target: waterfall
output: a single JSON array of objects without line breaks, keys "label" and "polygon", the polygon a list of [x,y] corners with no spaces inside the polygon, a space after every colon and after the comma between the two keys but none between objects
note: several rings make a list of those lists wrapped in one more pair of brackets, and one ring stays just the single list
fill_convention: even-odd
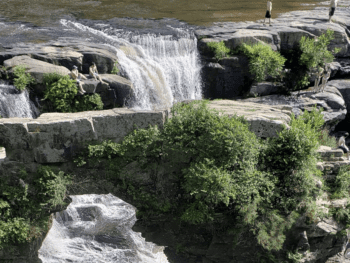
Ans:
[{"label": "waterfall", "polygon": [[105,263],[109,262],[128,263],[168,263],[165,255],[162,251],[162,247],[159,247],[152,243],[146,242],[140,233],[133,232],[131,228],[136,221],[135,208],[122,200],[110,194],[106,195],[91,195],[70,196],[73,200],[66,210],[56,214],[53,224],[42,245],[39,251],[39,256],[43,263],[75,262],[88,263]]},{"label": "waterfall", "polygon": [[39,111],[31,101],[30,101],[27,89],[22,92],[18,91],[14,86],[4,83],[0,83],[0,113],[1,117],[8,118],[16,117],[27,118],[35,118],[39,116]]},{"label": "waterfall", "polygon": [[201,81],[200,72],[201,68],[197,46],[197,40],[192,31],[187,29],[176,28],[172,28],[172,32],[177,32],[170,35],[159,35],[149,33],[141,35],[114,29],[105,25],[102,30],[98,30],[80,23],[64,20],[60,21],[65,27],[79,31],[79,36],[83,32],[90,38],[96,37],[105,44],[114,48],[117,54],[119,63],[125,76],[129,78],[133,84],[134,88],[134,98],[128,103],[132,108],[146,110],[169,108],[176,102],[194,99],[201,99]]}]

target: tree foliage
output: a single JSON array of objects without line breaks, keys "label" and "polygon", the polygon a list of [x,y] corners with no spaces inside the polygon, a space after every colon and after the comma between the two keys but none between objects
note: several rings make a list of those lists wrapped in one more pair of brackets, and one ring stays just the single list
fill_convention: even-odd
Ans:
[{"label": "tree foliage", "polygon": [[26,67],[22,65],[18,65],[20,66],[15,66],[13,70],[14,78],[14,85],[18,90],[23,91],[29,84],[34,83],[34,78],[28,73],[26,73]]},{"label": "tree foliage", "polygon": [[48,167],[43,166],[38,169],[34,176],[30,175],[23,171],[16,177],[9,178],[4,176],[0,177],[0,248],[15,244],[27,242],[31,241],[32,239],[41,235],[43,230],[47,228],[49,221],[49,215],[57,209],[59,210],[65,204],[66,190],[71,181],[69,176],[65,175],[62,171],[55,173]]},{"label": "tree foliage", "polygon": [[69,112],[73,112],[93,110],[99,110],[103,109],[103,103],[99,94],[88,95],[80,96],[76,96],[78,92],[78,88],[75,80],[71,80],[69,76],[62,76],[56,73],[44,75],[44,82],[46,86],[46,89],[44,93],[44,100],[48,99],[52,104],[48,109],[48,111]]},{"label": "tree foliage", "polygon": [[[289,129],[285,129],[276,137],[261,143],[249,129],[245,119],[236,116],[230,117],[210,109],[203,100],[202,102],[181,103],[174,106],[171,112],[172,117],[167,120],[162,131],[155,127],[135,130],[120,143],[115,143],[108,141],[95,145],[90,145],[87,162],[109,167],[111,180],[121,181],[127,192],[135,198],[139,211],[146,214],[169,214],[188,224],[223,226],[229,227],[246,225],[255,233],[258,242],[267,250],[278,250],[282,248],[286,233],[298,216],[298,212],[317,191],[310,176],[318,172],[313,168],[316,160],[314,152],[318,145],[317,129],[322,125],[321,114],[317,111],[303,114],[297,119],[293,117]],[[147,189],[128,186],[128,182],[141,173],[148,173],[155,183]],[[172,182],[171,188],[162,186],[165,182]],[[217,216],[226,218],[225,225]],[[132,171],[132,167],[137,167],[142,170]]]},{"label": "tree foliage", "polygon": [[265,80],[267,76],[272,76],[270,77],[276,78],[281,75],[282,70],[286,60],[278,51],[273,51],[270,45],[265,44],[258,42],[258,43],[251,45],[244,43],[240,46],[240,50],[249,57],[249,65],[250,73],[254,75],[255,80],[258,82]]}]

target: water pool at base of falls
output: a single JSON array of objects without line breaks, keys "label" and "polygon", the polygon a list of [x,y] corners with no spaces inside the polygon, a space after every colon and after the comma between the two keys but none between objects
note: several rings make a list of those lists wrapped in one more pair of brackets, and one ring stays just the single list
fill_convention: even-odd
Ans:
[{"label": "water pool at base of falls", "polygon": [[39,256],[43,263],[64,263],[68,262],[101,263],[113,262],[124,263],[169,263],[163,251],[163,248],[146,241],[142,238],[141,233],[137,233],[131,230],[136,221],[136,210],[133,206],[110,194],[106,195],[99,195],[91,194],[89,195],[83,195],[71,196],[72,202],[65,211],[56,213],[52,226],[45,239],[39,251]]}]

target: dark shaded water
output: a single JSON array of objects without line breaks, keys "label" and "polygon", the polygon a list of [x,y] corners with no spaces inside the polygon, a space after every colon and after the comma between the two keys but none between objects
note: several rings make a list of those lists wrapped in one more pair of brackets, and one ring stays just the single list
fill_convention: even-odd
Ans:
[{"label": "dark shaded water", "polygon": [[[187,0],[105,0],[95,1],[73,0],[0,0],[0,18],[12,21],[30,22],[38,26],[45,26],[52,25],[56,23],[65,16],[73,17],[76,19],[93,19],[104,20],[116,17],[147,18],[174,18],[195,25],[207,25],[213,22],[222,21],[254,21],[264,17],[266,6],[266,1],[262,0]],[[272,18],[278,17],[278,14],[294,10],[311,9],[321,2],[320,0],[274,0],[273,5]]]}]

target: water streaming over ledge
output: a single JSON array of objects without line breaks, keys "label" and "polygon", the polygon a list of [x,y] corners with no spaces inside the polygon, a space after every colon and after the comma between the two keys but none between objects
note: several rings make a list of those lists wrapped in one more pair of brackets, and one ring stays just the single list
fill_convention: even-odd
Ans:
[{"label": "water streaming over ledge", "polygon": [[147,110],[162,109],[171,107],[176,102],[194,99],[201,99],[202,96],[200,71],[201,67],[197,45],[197,40],[192,31],[188,29],[178,28],[171,28],[172,35],[158,35],[149,33],[141,35],[117,29],[107,26],[100,30],[79,23],[66,20],[61,20],[62,25],[72,30],[77,30],[79,34],[86,32],[86,37],[95,37],[102,41],[107,45],[114,48],[118,57],[118,62],[121,66],[123,75],[130,79],[134,86],[134,98],[128,101],[128,105],[135,109]]},{"label": "water streaming over ledge", "polygon": [[145,263],[168,263],[165,255],[162,251],[163,248],[144,240],[140,233],[133,232],[131,228],[136,221],[135,208],[122,200],[110,194],[106,195],[90,195],[70,196],[73,200],[66,210],[56,214],[53,224],[42,245],[39,251],[39,256],[43,263],[64,263],[68,262],[85,263]]},{"label": "water streaming over ledge", "polygon": [[6,83],[0,83],[0,113],[1,117],[8,118],[16,117],[25,118],[35,118],[39,116],[39,111],[31,101],[30,101],[27,89],[22,92],[18,91],[15,87]]}]

